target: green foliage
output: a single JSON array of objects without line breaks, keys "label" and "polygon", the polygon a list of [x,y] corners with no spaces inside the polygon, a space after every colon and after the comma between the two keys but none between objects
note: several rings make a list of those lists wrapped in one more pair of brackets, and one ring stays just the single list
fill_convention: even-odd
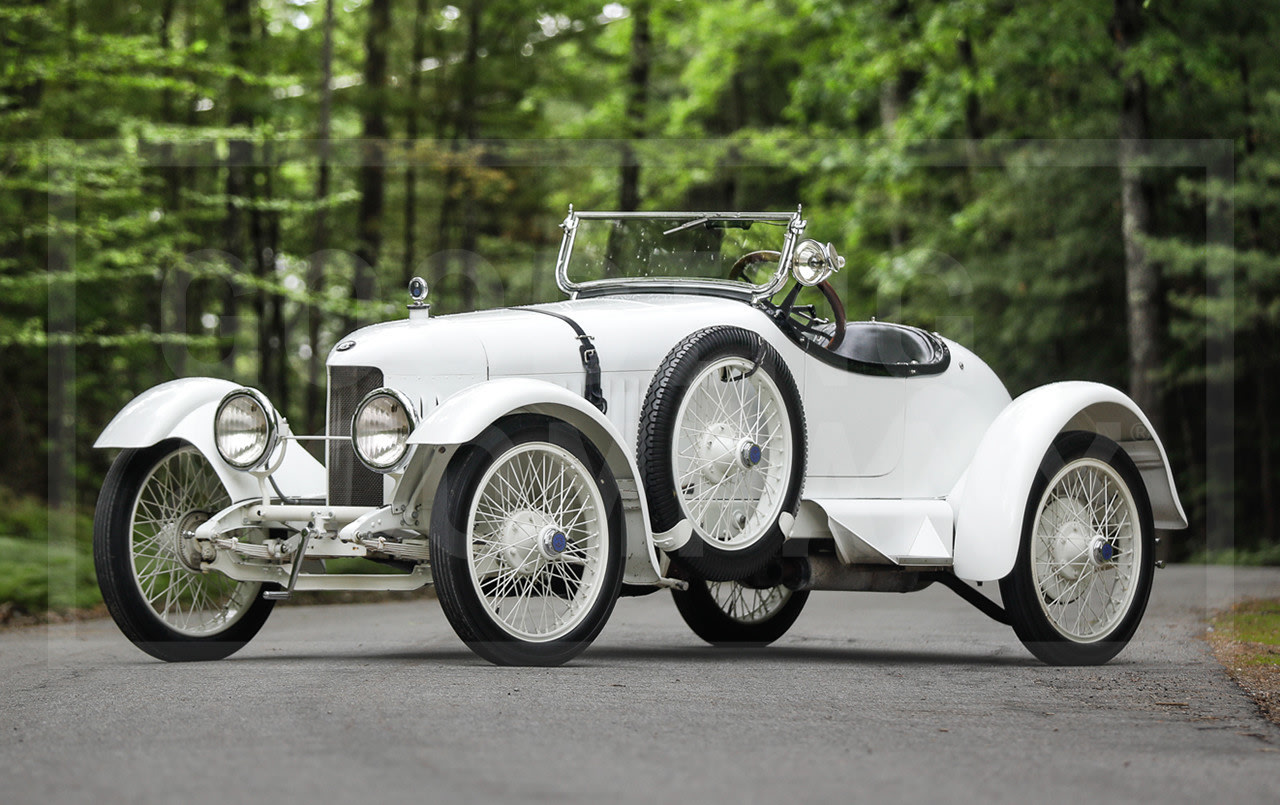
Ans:
[{"label": "green foliage", "polygon": [[0,603],[10,602],[19,612],[35,614],[47,611],[89,607],[102,603],[92,561],[92,514],[78,511],[72,516],[51,514],[46,502],[36,498],[16,495],[0,486]]},{"label": "green foliage", "polygon": [[[0,351],[0,424],[13,448],[0,454],[4,482],[28,495],[91,499],[109,458],[87,445],[132,394],[178,375],[208,374],[262,386],[298,426],[318,428],[316,364],[353,324],[399,316],[404,279],[427,276],[435,313],[557,299],[551,268],[565,206],[611,208],[621,203],[622,161],[635,159],[641,208],[789,209],[803,201],[813,236],[833,241],[850,262],[836,281],[851,316],[919,322],[976,349],[1016,393],[1064,377],[1129,385],[1120,179],[1115,148],[1125,78],[1142,78],[1152,144],[1144,170],[1153,221],[1145,246],[1162,271],[1164,438],[1198,535],[1217,511],[1234,513],[1235,529],[1209,541],[1249,549],[1280,541],[1280,434],[1270,421],[1280,404],[1273,382],[1280,364],[1280,63],[1272,57],[1280,1],[1151,3],[1143,9],[1144,36],[1119,47],[1111,3],[1081,0],[1035,4],[988,0],[845,3],[828,0],[442,3],[390,0],[386,89],[365,86],[373,0],[335,2],[330,118],[321,88],[324,2],[249,0],[248,39],[232,43],[231,3],[201,0],[138,6],[98,0],[23,0],[0,7]],[[370,115],[381,115],[391,140],[380,147],[358,141]],[[377,234],[367,288],[356,250]],[[376,194],[385,201],[375,221],[361,207]],[[361,169],[372,154],[385,168],[377,179]]]}]

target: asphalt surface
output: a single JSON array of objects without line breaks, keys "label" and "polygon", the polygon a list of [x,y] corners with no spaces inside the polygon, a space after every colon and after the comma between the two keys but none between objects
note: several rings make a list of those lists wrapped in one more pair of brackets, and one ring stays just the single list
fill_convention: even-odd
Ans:
[{"label": "asphalt surface", "polygon": [[434,601],[278,609],[253,644],[227,661],[167,666],[135,650],[107,620],[0,632],[0,801],[5,803],[128,802],[645,802],[670,799],[733,802],[925,801],[1040,802],[1277,802],[1280,797],[1280,736],[1217,666],[1200,636],[1208,613],[1239,597],[1280,595],[1280,570],[1181,567],[1158,572],[1151,608],[1133,644],[1104,668],[1051,669],[1030,658],[1008,628],[990,621],[938,585],[915,595],[816,593],[789,635],[765,650],[712,650],[687,631],[666,594],[622,600],[597,644],[571,665],[556,669],[503,669],[480,662],[455,638]]}]

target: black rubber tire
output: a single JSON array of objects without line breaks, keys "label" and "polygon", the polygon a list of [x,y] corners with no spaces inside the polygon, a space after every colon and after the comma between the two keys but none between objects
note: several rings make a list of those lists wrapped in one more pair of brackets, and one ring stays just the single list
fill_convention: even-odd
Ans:
[{"label": "black rubber tire", "polygon": [[693,632],[709,644],[720,647],[755,648],[767,646],[782,637],[794,623],[803,609],[809,595],[809,591],[793,591],[781,609],[767,620],[755,623],[748,623],[732,617],[717,603],[709,588],[709,583],[700,579],[692,579],[686,591],[672,590],[673,598],[680,615]]},{"label": "black rubber tire", "polygon": [[[517,415],[496,422],[452,458],[437,490],[432,511],[429,538],[431,563],[437,595],[446,616],[457,634],[475,654],[497,665],[532,666],[554,666],[564,664],[584,651],[601,631],[615,606],[623,579],[626,547],[620,494],[614,476],[597,450],[579,430],[564,422],[534,415]],[[608,513],[609,554],[600,595],[580,624],[566,635],[547,642],[526,641],[509,634],[489,616],[472,581],[468,561],[468,527],[470,506],[484,474],[494,461],[512,447],[532,441],[548,442],[568,450],[591,471]]]},{"label": "black rubber tire", "polygon": [[[257,595],[239,620],[221,632],[203,638],[182,634],[160,620],[146,601],[134,577],[130,547],[133,509],[143,482],[155,466],[188,444],[178,440],[167,440],[150,447],[124,450],[118,455],[108,472],[97,502],[94,523],[93,548],[96,575],[109,613],[126,637],[145,652],[159,659],[171,662],[218,660],[231,655],[248,643],[262,627],[274,607],[274,602]],[[276,585],[264,585],[261,589],[274,589]]]},{"label": "black rubber tire", "polygon": [[[662,361],[650,385],[642,408],[638,440],[638,467],[646,495],[652,527],[655,532],[668,531],[686,517],[678,497],[672,464],[673,437],[677,412],[690,383],[708,362],[733,355],[753,361],[762,354],[759,370],[768,374],[777,386],[787,407],[793,450],[787,491],[780,512],[796,514],[805,470],[807,447],[803,409],[795,380],[780,355],[756,333],[737,327],[718,326],[696,331],[677,344]],[[671,554],[700,578],[716,581],[743,579],[759,570],[780,554],[784,537],[776,521],[759,540],[746,547],[730,551],[709,544],[695,532],[687,544]]]},{"label": "black rubber tire", "polygon": [[[1070,666],[1100,665],[1109,661],[1125,647],[1135,632],[1147,606],[1154,572],[1154,531],[1152,511],[1145,485],[1135,464],[1117,443],[1103,436],[1089,432],[1074,431],[1060,434],[1046,453],[1028,496],[1019,550],[1013,571],[1000,582],[1001,597],[1018,639],[1038,658],[1051,665]],[[1141,547],[1136,590],[1128,611],[1110,634],[1094,642],[1081,643],[1064,636],[1052,623],[1041,607],[1032,573],[1031,536],[1040,502],[1051,479],[1068,463],[1082,458],[1093,458],[1109,464],[1120,476],[1131,492],[1138,515]]]}]

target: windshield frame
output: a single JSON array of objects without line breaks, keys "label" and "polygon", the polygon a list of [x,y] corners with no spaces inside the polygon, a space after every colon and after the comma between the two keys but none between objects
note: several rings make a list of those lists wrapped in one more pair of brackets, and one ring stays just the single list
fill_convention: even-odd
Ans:
[{"label": "windshield frame", "polygon": [[[571,205],[568,214],[560,225],[564,233],[557,258],[555,274],[558,287],[571,298],[583,293],[603,292],[653,292],[657,291],[698,292],[735,296],[754,301],[772,296],[786,283],[795,247],[807,224],[798,205],[794,213],[767,212],[645,211],[630,212],[610,211],[575,211]],[[623,277],[577,282],[569,278],[568,271],[578,227],[581,220],[617,220],[638,219],[693,222],[703,219],[787,224],[779,263],[767,282],[757,285],[735,280],[708,278],[650,277]]]}]

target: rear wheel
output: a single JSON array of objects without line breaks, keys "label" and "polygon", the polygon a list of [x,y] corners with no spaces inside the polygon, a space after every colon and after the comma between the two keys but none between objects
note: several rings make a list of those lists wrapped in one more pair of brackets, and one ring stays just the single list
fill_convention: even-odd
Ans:
[{"label": "rear wheel", "polygon": [[714,582],[692,579],[686,591],[673,590],[673,597],[678,610],[685,622],[700,638],[715,646],[761,647],[780,639],[796,621],[807,600],[809,591],[792,591],[783,585],[762,589],[752,588],[735,581]]},{"label": "rear wheel", "polygon": [[618,596],[623,573],[623,533],[618,485],[601,457],[580,432],[563,422],[523,415],[494,424],[451,462],[438,490],[431,521],[430,538],[432,569],[441,605],[455,631],[477,655],[501,665],[559,665],[587,648],[604,626]]},{"label": "rear wheel", "polygon": [[201,550],[191,537],[196,527],[232,503],[230,497],[208,460],[192,444],[171,440],[147,448],[122,450],[107,475],[96,508],[94,531],[94,567],[108,611],[126,636],[146,653],[167,661],[223,659],[244,646],[263,626],[275,603],[261,598],[262,584],[235,581],[220,573],[201,570]]},{"label": "rear wheel", "polygon": [[1089,665],[1105,663],[1121,651],[1134,634],[1147,605],[1154,571],[1154,529],[1150,504],[1139,471],[1118,443],[1093,433],[1069,432],[1058,437],[1044,458],[1028,500],[1020,549],[1013,572],[1001,582],[1001,594],[1018,638],[1040,659],[1054,665]]}]

